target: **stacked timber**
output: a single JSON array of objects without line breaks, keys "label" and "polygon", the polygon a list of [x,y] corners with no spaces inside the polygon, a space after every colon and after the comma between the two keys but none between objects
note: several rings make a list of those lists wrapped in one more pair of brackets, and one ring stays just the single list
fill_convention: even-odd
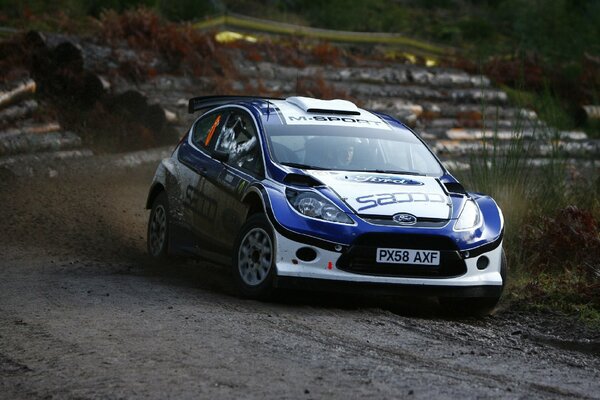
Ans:
[{"label": "stacked timber", "polygon": [[[265,87],[286,96],[295,94],[299,82],[318,79],[321,85],[326,85],[333,91],[354,99],[365,108],[385,113],[396,117],[415,130],[443,160],[462,160],[489,151],[493,145],[500,152],[508,152],[517,142],[522,144],[531,158],[545,158],[557,153],[572,158],[587,160],[597,160],[600,155],[600,141],[589,139],[583,131],[559,131],[542,122],[534,111],[517,107],[511,102],[506,92],[493,86],[489,78],[481,75],[472,75],[460,70],[440,67],[426,67],[408,64],[382,64],[379,68],[374,66],[346,68],[311,66],[300,68],[279,65],[266,62],[254,63],[245,61],[240,63],[239,73],[255,88]],[[587,116],[594,115],[594,107],[586,107]]]},{"label": "stacked timber", "polygon": [[0,92],[0,169],[7,169],[13,171],[30,171],[31,164],[39,164],[39,160],[54,160],[78,157],[90,155],[89,151],[81,149],[82,139],[73,132],[63,129],[59,123],[49,118],[40,111],[39,103],[34,98],[37,88],[36,83],[30,79],[19,82],[8,83]]}]

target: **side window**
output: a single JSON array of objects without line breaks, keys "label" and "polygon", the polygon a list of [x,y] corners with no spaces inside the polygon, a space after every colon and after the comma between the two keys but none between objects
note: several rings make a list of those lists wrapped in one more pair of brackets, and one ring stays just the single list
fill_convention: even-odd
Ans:
[{"label": "side window", "polygon": [[208,115],[196,122],[193,128],[192,135],[192,141],[197,147],[202,148],[208,147],[217,131],[217,129],[224,117],[224,111],[219,111]]},{"label": "side window", "polygon": [[215,150],[226,152],[230,155],[227,164],[237,168],[261,175],[263,172],[263,164],[258,136],[252,118],[244,112],[235,110],[231,112],[226,118],[219,136],[216,140]]}]

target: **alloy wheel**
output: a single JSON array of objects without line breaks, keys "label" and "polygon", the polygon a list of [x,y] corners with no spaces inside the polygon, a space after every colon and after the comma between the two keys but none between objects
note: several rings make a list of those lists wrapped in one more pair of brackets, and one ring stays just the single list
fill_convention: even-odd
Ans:
[{"label": "alloy wheel", "polygon": [[163,205],[157,205],[154,211],[150,225],[150,247],[152,255],[158,255],[161,251],[165,243],[167,230],[167,218],[166,211]]},{"label": "alloy wheel", "polygon": [[244,283],[250,286],[256,286],[264,282],[268,275],[272,264],[273,251],[273,247],[271,239],[268,233],[261,228],[254,228],[247,232],[242,241],[239,249],[238,258],[238,263],[239,273]]}]

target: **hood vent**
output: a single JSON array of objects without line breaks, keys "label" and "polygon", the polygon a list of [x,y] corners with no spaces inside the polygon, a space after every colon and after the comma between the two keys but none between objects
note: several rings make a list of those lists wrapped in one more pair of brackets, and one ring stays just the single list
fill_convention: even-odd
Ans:
[{"label": "hood vent", "polygon": [[283,182],[290,185],[301,186],[306,186],[310,187],[323,186],[324,184],[312,176],[306,175],[290,173],[284,178]]},{"label": "hood vent", "polygon": [[455,193],[462,194],[466,195],[467,193],[463,186],[460,183],[456,182],[445,182],[443,183],[446,189],[449,193]]},{"label": "hood vent", "polygon": [[349,101],[337,99],[333,100],[323,100],[306,97],[296,96],[286,98],[287,102],[296,106],[302,110],[308,113],[333,114],[348,115],[361,115],[360,109],[353,103]]}]

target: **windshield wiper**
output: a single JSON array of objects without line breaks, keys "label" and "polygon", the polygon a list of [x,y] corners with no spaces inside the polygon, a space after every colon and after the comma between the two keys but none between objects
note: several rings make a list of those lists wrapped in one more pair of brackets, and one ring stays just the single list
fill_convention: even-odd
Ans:
[{"label": "windshield wiper", "polygon": [[408,175],[421,176],[425,176],[425,174],[409,171],[388,170],[380,169],[372,169],[368,170],[351,170],[351,172],[356,172],[377,173],[386,173],[393,174]]},{"label": "windshield wiper", "polygon": [[282,162],[279,164],[286,166],[302,169],[324,170],[329,169],[327,168],[310,165],[299,163],[286,162]]}]

